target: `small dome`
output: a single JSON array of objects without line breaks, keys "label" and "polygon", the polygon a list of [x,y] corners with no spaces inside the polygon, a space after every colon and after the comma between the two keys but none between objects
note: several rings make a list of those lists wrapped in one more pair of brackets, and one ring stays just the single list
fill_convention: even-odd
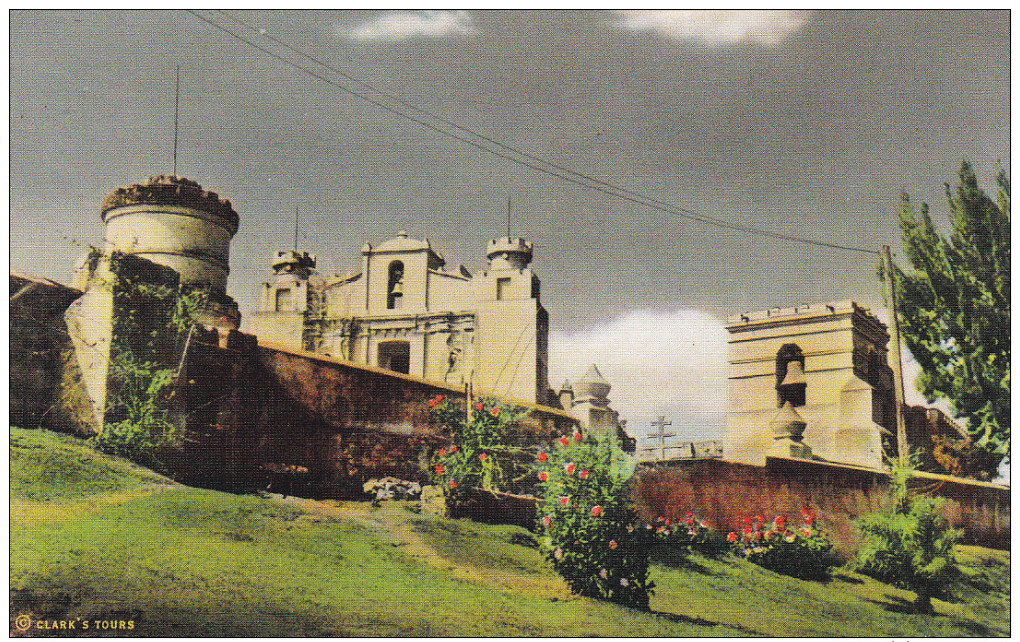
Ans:
[{"label": "small dome", "polygon": [[574,390],[578,398],[592,397],[603,398],[607,397],[610,391],[612,386],[602,375],[594,364],[588,370],[584,376],[574,384]]}]

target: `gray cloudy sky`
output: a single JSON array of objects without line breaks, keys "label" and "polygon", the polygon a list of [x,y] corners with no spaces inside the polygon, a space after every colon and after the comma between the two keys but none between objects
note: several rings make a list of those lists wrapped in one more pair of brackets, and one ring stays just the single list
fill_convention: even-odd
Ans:
[{"label": "gray cloudy sky", "polygon": [[[553,377],[576,377],[591,359],[616,383],[620,408],[643,424],[651,406],[717,419],[686,423],[718,425],[719,401],[701,367],[720,359],[718,319],[740,311],[845,297],[880,306],[875,256],[801,245],[683,220],[524,168],[394,115],[294,69],[185,12],[14,12],[10,16],[11,268],[67,281],[82,244],[102,242],[99,207],[107,192],[143,178],[171,171],[175,63],[181,68],[179,173],[231,199],[243,222],[232,246],[230,292],[246,311],[274,249],[290,247],[295,206],[301,208],[301,247],[317,254],[325,271],[353,272],[363,242],[380,242],[400,229],[429,238],[450,263],[482,268],[485,242],[503,228],[507,195],[513,197],[513,230],[531,238],[553,331]],[[230,12],[255,27],[253,32],[212,11],[201,14],[321,74],[320,66],[271,42],[274,38],[422,109],[548,161],[706,216],[833,243],[871,248],[898,244],[894,214],[901,189],[943,211],[942,186],[967,158],[988,187],[1000,162],[1009,171],[1009,12],[871,12],[430,12]],[[686,388],[655,394],[661,364],[675,363]],[[649,348],[650,335],[677,337],[678,346]],[[659,365],[629,359],[629,346]],[[723,373],[710,379],[724,389]]]}]

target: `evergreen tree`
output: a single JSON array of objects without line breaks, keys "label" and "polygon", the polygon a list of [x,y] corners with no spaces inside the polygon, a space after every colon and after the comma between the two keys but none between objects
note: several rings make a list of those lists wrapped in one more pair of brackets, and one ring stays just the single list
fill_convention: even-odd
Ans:
[{"label": "evergreen tree", "polygon": [[945,185],[952,231],[947,239],[936,230],[925,202],[917,215],[908,195],[904,193],[899,217],[903,247],[914,271],[907,273],[895,266],[901,336],[923,370],[917,385],[928,400],[947,399],[955,417],[967,420],[971,442],[993,456],[974,459],[983,469],[965,472],[994,476],[998,465],[1010,450],[1010,180],[1003,170],[999,172],[997,202],[992,200],[981,190],[971,166],[964,161],[959,172],[960,183],[954,193],[949,184]]}]

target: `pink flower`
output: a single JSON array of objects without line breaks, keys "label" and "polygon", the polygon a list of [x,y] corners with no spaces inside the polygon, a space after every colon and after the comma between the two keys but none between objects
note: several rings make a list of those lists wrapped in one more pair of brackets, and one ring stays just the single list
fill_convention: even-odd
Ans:
[{"label": "pink flower", "polygon": [[554,552],[554,557],[557,559],[562,559],[563,557],[563,552],[561,548],[557,548]]},{"label": "pink flower", "polygon": [[449,489],[456,489],[458,486],[456,480],[452,479],[448,482]]},{"label": "pink flower", "polygon": [[551,525],[551,518],[547,515],[543,517],[541,521],[543,526],[548,527]]},{"label": "pink flower", "polygon": [[575,442],[580,443],[582,440],[582,433],[578,432],[574,432],[573,434],[574,440]]},{"label": "pink flower", "polygon": [[565,470],[568,475],[572,475],[576,469],[575,463],[569,462],[565,465]]},{"label": "pink flower", "polygon": [[539,473],[539,480],[543,482],[548,481],[549,477],[547,471],[543,471]]},{"label": "pink flower", "polygon": [[569,497],[565,496],[561,496],[559,500],[560,505],[564,506],[568,506],[569,504]]},{"label": "pink flower", "polygon": [[436,466],[435,471],[437,475],[443,475],[445,471],[445,470],[444,466],[440,464]]},{"label": "pink flower", "polygon": [[735,532],[729,532],[727,537],[727,541],[732,543],[736,541],[738,536]]},{"label": "pink flower", "polygon": [[565,436],[564,436],[559,439],[560,444],[564,447],[568,446],[570,442],[569,438]]},{"label": "pink flower", "polygon": [[659,516],[656,521],[658,522],[662,522],[666,519],[664,517],[660,516]]},{"label": "pink flower", "polygon": [[600,570],[599,575],[601,578],[606,579],[608,578],[608,573],[607,569],[604,568]]},{"label": "pink flower", "polygon": [[621,578],[620,583],[621,585],[625,587],[629,586],[629,581],[628,579],[624,577],[625,578]]},{"label": "pink flower", "polygon": [[707,523],[703,521],[699,524],[701,528],[707,529],[708,527]]},{"label": "pink flower", "polygon": [[484,462],[487,458],[487,453],[483,452],[479,454],[479,457],[480,461]]},{"label": "pink flower", "polygon": [[542,463],[546,462],[548,459],[548,454],[543,451],[538,454],[538,461]]},{"label": "pink flower", "polygon": [[591,510],[591,516],[594,517],[598,517],[603,511],[602,507],[598,505],[595,505]]},{"label": "pink flower", "polygon": [[579,474],[580,479],[585,480],[589,477],[589,473],[587,469],[582,469],[582,470]]},{"label": "pink flower", "polygon": [[494,417],[498,417],[500,413],[500,408],[498,407],[494,407],[491,411],[492,416]]},{"label": "pink flower", "polygon": [[615,550],[618,546],[617,542],[614,540],[610,540],[609,544],[609,548]]}]

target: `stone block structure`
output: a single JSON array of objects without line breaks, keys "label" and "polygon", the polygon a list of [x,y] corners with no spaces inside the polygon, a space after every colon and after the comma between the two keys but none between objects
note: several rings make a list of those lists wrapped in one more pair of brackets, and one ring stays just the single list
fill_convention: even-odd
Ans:
[{"label": "stone block structure", "polygon": [[816,458],[874,469],[883,468],[883,450],[895,451],[895,411],[892,371],[887,362],[888,331],[878,318],[859,304],[849,300],[765,310],[733,316],[728,321],[730,356],[730,408],[724,440],[724,456],[726,460],[764,466],[766,456]]}]

